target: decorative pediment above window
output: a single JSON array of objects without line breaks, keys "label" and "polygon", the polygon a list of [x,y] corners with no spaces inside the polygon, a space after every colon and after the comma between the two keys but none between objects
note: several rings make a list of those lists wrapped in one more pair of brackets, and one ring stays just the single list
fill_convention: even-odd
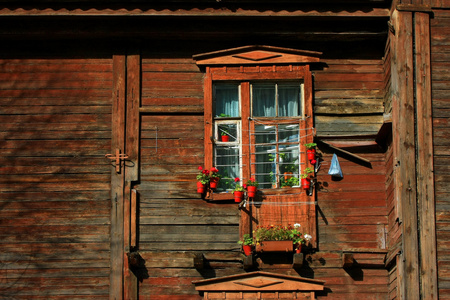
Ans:
[{"label": "decorative pediment above window", "polygon": [[208,279],[193,282],[197,291],[204,293],[204,299],[216,299],[218,295],[223,299],[236,299],[241,293],[241,299],[266,299],[264,298],[276,299],[280,298],[285,299],[315,299],[315,292],[324,290],[324,281],[272,273],[264,272],[252,272],[219,278]]},{"label": "decorative pediment above window", "polygon": [[195,55],[193,57],[197,64],[201,66],[208,65],[252,65],[275,64],[307,64],[319,62],[319,56],[323,53],[319,52],[284,48],[271,46],[253,45],[206,53]]}]

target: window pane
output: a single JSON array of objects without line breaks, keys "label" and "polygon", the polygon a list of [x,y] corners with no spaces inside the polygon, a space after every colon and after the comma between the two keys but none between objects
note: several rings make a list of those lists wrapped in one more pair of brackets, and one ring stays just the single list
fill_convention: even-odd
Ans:
[{"label": "window pane", "polygon": [[299,125],[297,124],[293,124],[291,125],[279,125],[279,141],[282,142],[299,142]]},{"label": "window pane", "polygon": [[299,186],[299,144],[295,145],[288,145],[290,146],[282,145],[279,147],[280,153],[280,163],[279,167],[280,171],[280,183],[281,187],[290,186]]},{"label": "window pane", "polygon": [[218,124],[218,129],[217,136],[219,141],[226,142],[236,142],[238,139],[237,125],[235,124]]},{"label": "window pane", "polygon": [[255,135],[255,149],[253,154],[256,174],[251,174],[258,180],[261,188],[266,188],[295,187],[299,186],[300,160],[300,152],[299,139],[300,128],[299,124],[284,124],[264,125],[255,125],[255,131],[251,134]]},{"label": "window pane", "polygon": [[252,106],[253,116],[272,117],[276,116],[275,95],[276,95],[275,88],[275,84],[252,84]]},{"label": "window pane", "polygon": [[277,130],[276,126],[275,126],[256,125],[255,128],[255,134],[254,132],[255,137],[255,141],[257,144],[268,143],[274,143],[276,142],[276,138]]},{"label": "window pane", "polygon": [[239,117],[239,88],[238,84],[215,84],[215,93],[214,97],[215,103],[215,115],[225,117]]},{"label": "window pane", "polygon": [[275,146],[255,146],[256,151],[255,156],[256,160],[255,165],[256,163],[256,174],[255,176],[260,188],[269,188],[276,187],[276,179],[277,173],[275,160],[276,158],[276,150]]},{"label": "window pane", "polygon": [[219,170],[219,172],[222,176],[221,180],[219,181],[219,185],[217,191],[223,191],[229,189],[234,189],[235,185],[234,179],[237,177],[240,177],[240,168],[239,161],[240,163],[239,154],[239,147],[237,146],[230,147],[224,146],[217,146],[216,144],[215,151],[216,166]]},{"label": "window pane", "polygon": [[278,84],[278,116],[289,116],[291,117],[300,115],[300,86],[291,84]]}]

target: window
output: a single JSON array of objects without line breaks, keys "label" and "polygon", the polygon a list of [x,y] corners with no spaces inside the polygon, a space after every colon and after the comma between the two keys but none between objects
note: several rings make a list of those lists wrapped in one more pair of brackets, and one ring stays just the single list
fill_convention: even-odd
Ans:
[{"label": "window", "polygon": [[[304,118],[303,113],[304,101],[302,81],[288,82],[276,81],[250,83],[249,97],[242,97],[251,101],[250,109],[246,115],[241,112],[241,83],[227,83],[217,82],[213,84],[214,136],[213,152],[214,164],[220,171],[222,177],[217,192],[233,190],[235,177],[246,179],[242,172],[244,165],[250,167],[250,177],[255,178],[260,184],[260,188],[267,189],[285,187],[298,187],[301,168],[300,136],[304,130],[300,130],[301,122]],[[242,158],[242,150],[245,146],[250,148],[250,160]],[[241,127],[241,119],[248,119],[250,127],[246,129]]]},{"label": "window", "polygon": [[304,169],[311,166],[307,158],[305,144],[313,142],[312,93],[312,77],[309,64],[318,62],[320,53],[315,52],[266,46],[247,46],[238,48],[196,55],[193,57],[200,68],[204,68],[204,116],[205,134],[204,143],[206,168],[217,167],[222,175],[218,189],[206,195],[206,199],[210,201],[233,200],[232,191],[235,185],[234,178],[238,177],[245,181],[253,177],[258,180],[260,192],[241,213],[240,226],[240,235],[251,232],[254,227],[272,224],[289,224],[300,223],[306,232],[313,237],[312,243],[314,247],[316,233],[314,196],[309,196],[299,186],[299,177]]}]

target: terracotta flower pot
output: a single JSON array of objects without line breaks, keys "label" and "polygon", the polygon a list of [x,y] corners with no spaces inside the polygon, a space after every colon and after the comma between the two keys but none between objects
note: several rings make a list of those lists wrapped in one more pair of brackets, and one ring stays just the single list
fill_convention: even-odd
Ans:
[{"label": "terracotta flower pot", "polygon": [[302,178],[301,180],[301,184],[304,190],[308,190],[310,187],[310,179],[308,178]]},{"label": "terracotta flower pot", "polygon": [[235,201],[236,203],[240,203],[242,201],[243,195],[243,191],[234,191],[234,195]]},{"label": "terracotta flower pot", "polygon": [[264,241],[259,244],[257,244],[256,249],[257,252],[292,252],[293,250],[293,243],[290,239],[285,241]]},{"label": "terracotta flower pot", "polygon": [[315,159],[316,151],[315,149],[308,149],[307,152],[308,161],[309,159],[310,161]]},{"label": "terracotta flower pot", "polygon": [[291,177],[292,179],[292,176],[293,172],[284,172],[284,180],[286,181],[290,179]]},{"label": "terracotta flower pot", "polygon": [[296,253],[301,253],[302,248],[302,244],[301,243],[297,243],[299,244],[296,244],[296,250],[295,248]]},{"label": "terracotta flower pot", "polygon": [[225,135],[221,136],[221,141],[224,142],[228,142],[229,140],[229,136],[228,135]]},{"label": "terracotta flower pot", "polygon": [[205,192],[205,185],[200,182],[197,182],[197,193],[200,193],[201,194]]},{"label": "terracotta flower pot", "polygon": [[248,186],[247,189],[248,193],[248,197],[253,197],[251,198],[255,197],[256,192],[257,188],[254,186]]},{"label": "terracotta flower pot", "polygon": [[214,179],[214,177],[210,179],[210,185],[209,185],[211,189],[216,189],[219,181],[219,178],[215,177]]},{"label": "terracotta flower pot", "polygon": [[252,251],[252,246],[250,245],[244,245],[242,246],[243,248],[244,253],[246,256],[251,255]]}]

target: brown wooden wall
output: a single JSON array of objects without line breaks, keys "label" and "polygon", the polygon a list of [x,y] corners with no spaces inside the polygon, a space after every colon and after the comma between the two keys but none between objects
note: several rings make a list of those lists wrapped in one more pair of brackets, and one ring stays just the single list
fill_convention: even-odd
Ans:
[{"label": "brown wooden wall", "polygon": [[450,13],[446,10],[434,10],[434,16],[431,20],[431,36],[432,83],[433,91],[432,95],[433,115],[433,122],[435,185],[436,217],[437,250],[438,260],[438,279],[440,299],[450,299],[450,233],[448,224],[450,219],[450,191],[449,187],[450,171],[449,167],[450,163],[450,128],[449,124],[450,114],[450,99],[449,95],[450,91],[449,79],[450,53],[450,36],[449,32],[450,24]]},{"label": "brown wooden wall", "polygon": [[[250,41],[256,44],[271,44],[270,36],[275,44],[300,49],[324,51],[324,66],[314,70],[315,125],[319,135],[377,134],[382,122],[385,77],[382,58],[372,52],[373,39],[362,47],[364,53],[353,47],[357,42],[351,41],[342,49],[336,49],[340,42],[313,41],[303,48],[312,35],[307,34],[297,41],[296,32],[280,41],[279,33],[288,29],[271,25],[279,21],[261,22],[265,27],[255,34],[238,22],[227,20],[229,28],[219,21],[211,22],[215,27],[205,29],[198,26],[210,23],[199,19],[185,28],[171,19],[164,24],[168,30],[158,29],[159,21],[144,23],[158,40],[141,44],[142,55],[140,137],[140,178],[133,187],[139,192],[138,233],[139,239],[137,247],[146,264],[137,271],[139,280],[139,294],[142,299],[201,299],[191,282],[195,280],[244,273],[238,240],[240,213],[235,203],[208,203],[195,193],[195,177],[198,166],[204,164],[203,75],[192,59],[193,54],[245,45]],[[0,142],[3,153],[1,171],[0,224],[4,238],[0,255],[6,263],[0,274],[1,296],[56,298],[107,298],[109,286],[110,165],[103,155],[110,153],[112,76],[111,56],[116,53],[112,45],[99,49],[91,43],[81,44],[77,43],[67,45],[60,43],[33,49],[35,55],[17,52],[21,47],[10,50],[11,54],[0,61],[0,116],[3,126],[0,132],[4,137]],[[303,267],[295,271],[289,258],[284,261],[257,260],[261,270],[325,280],[326,292],[319,294],[319,299],[386,299],[389,292],[389,272],[384,267],[383,260],[386,250],[386,234],[388,227],[388,205],[386,191],[386,164],[390,158],[380,148],[350,149],[372,162],[370,167],[348,156],[339,156],[344,175],[343,181],[333,181],[327,173],[333,152],[321,146],[324,163],[318,175],[317,212],[318,252],[307,256]],[[357,264],[352,268],[342,268],[343,252],[352,254]],[[197,253],[205,256],[207,266],[200,270],[194,269],[194,257]],[[190,35],[184,41],[194,39],[187,45],[176,40],[186,31]],[[147,38],[138,25],[131,24],[135,34]],[[126,26],[118,22],[124,36],[128,34]],[[96,34],[104,34],[107,29],[100,29]],[[353,53],[347,56],[345,52],[350,49]]]},{"label": "brown wooden wall", "polygon": [[30,49],[29,45],[11,49],[11,55],[7,54],[7,47],[3,48],[0,63],[0,184],[0,299],[65,299],[108,298],[109,274],[110,167],[104,156],[110,150],[111,122],[111,59],[97,56],[92,51],[87,55],[62,54],[69,49],[64,46],[55,47],[39,47],[37,42],[32,48],[35,54],[23,53],[23,49]]},{"label": "brown wooden wall", "polygon": [[315,72],[314,81],[314,109],[315,127],[319,136],[334,135],[351,135],[376,134],[380,128],[383,121],[383,114],[384,110],[383,105],[384,88],[383,83],[383,67],[382,60],[334,59],[324,59],[324,69]]},{"label": "brown wooden wall", "polygon": [[[139,294],[144,299],[195,299],[199,297],[191,281],[235,274],[243,271],[237,242],[239,238],[239,212],[236,205],[228,203],[214,204],[202,200],[195,187],[198,166],[204,166],[203,75],[191,58],[155,59],[146,57],[147,49],[143,49],[142,68],[142,106],[143,110],[141,130],[141,181],[137,188],[140,195],[140,206],[139,231],[140,235],[139,250],[145,260],[149,278],[140,283]],[[195,254],[202,254],[208,261],[209,266],[198,272],[194,267],[194,258]]]},{"label": "brown wooden wall", "polygon": [[[343,180],[336,180],[327,174],[332,156],[332,152],[326,150],[323,154],[324,163],[318,175],[319,188],[317,193],[318,207],[318,214],[319,252],[313,255],[311,265],[316,279],[325,280],[327,286],[332,292],[327,295],[333,299],[386,299],[388,290],[388,275],[383,263],[386,249],[386,230],[388,222],[385,188],[385,157],[383,153],[360,153],[358,154],[371,161],[371,167],[364,166],[347,157],[338,157],[344,176]],[[352,253],[357,263],[355,268],[346,269],[342,268],[342,253]]]}]

